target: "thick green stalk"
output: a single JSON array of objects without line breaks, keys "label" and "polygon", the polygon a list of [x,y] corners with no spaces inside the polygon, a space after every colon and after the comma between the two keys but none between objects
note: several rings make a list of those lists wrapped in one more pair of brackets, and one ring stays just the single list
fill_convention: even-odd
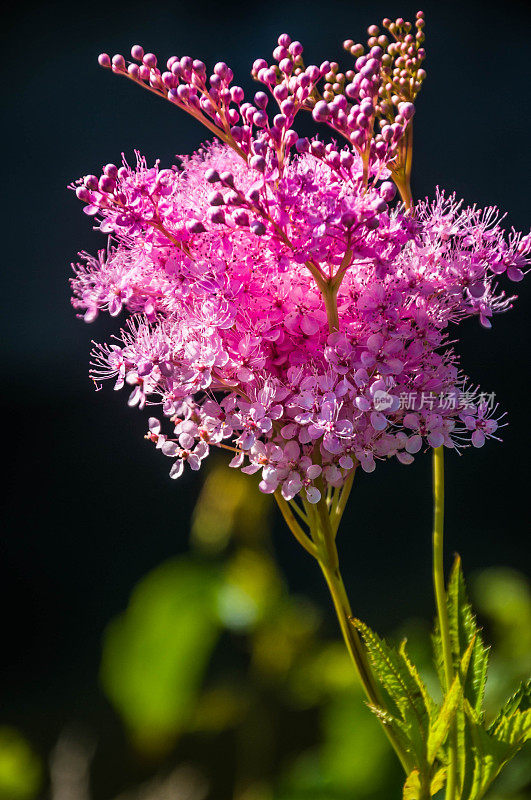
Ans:
[{"label": "thick green stalk", "polygon": [[[442,648],[444,667],[445,691],[449,691],[454,679],[454,673],[444,574],[444,553],[443,542],[444,520],[444,459],[443,446],[433,449],[433,489],[434,507],[433,530],[433,580]],[[449,759],[446,788],[446,800],[455,800],[457,772],[457,729],[453,724],[449,736]]]},{"label": "thick green stalk", "polygon": [[[353,615],[346,591],[339,568],[339,564],[335,540],[335,532],[331,525],[325,502],[322,498],[317,507],[320,529],[317,533],[323,546],[318,555],[318,561],[328,586],[344,640],[346,646],[366,695],[371,705],[387,710],[374,677],[362,642],[353,624]],[[407,776],[412,768],[407,754],[402,749],[392,729],[384,723],[383,728],[389,741],[400,761]]]},{"label": "thick green stalk", "polygon": [[332,286],[331,284],[327,284],[322,290],[327,316],[330,332],[339,331],[339,321],[337,303],[337,297],[339,286]]},{"label": "thick green stalk", "polygon": [[[329,589],[346,647],[368,700],[372,706],[387,710],[368,660],[364,646],[358,633],[353,624],[353,615],[339,568],[335,536],[340,519],[340,515],[337,509],[332,509],[333,523],[323,493],[321,500],[315,505],[304,503],[308,515],[311,539],[304,534],[306,541],[301,541],[301,530],[293,515],[286,514],[288,505],[278,493],[274,493],[285,520],[297,539],[311,552],[307,545],[310,540],[314,556],[319,564]],[[382,724],[385,734],[398,757],[407,776],[412,768],[408,754],[404,752],[392,729],[388,725]],[[352,486],[349,482],[347,497]],[[345,497],[342,511],[346,503]]]}]

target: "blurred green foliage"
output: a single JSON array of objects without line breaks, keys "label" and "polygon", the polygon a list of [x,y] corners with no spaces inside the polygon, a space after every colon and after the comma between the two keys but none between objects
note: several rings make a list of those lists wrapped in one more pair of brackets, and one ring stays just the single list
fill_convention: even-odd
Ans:
[{"label": "blurred green foliage", "polygon": [[42,782],[42,767],[39,757],[35,754],[27,741],[14,729],[2,726],[0,730],[0,800],[32,800],[37,794]]},{"label": "blurred green foliage", "polygon": [[[127,609],[109,624],[104,636],[100,683],[129,736],[132,752],[149,758],[154,770],[186,760],[208,779],[210,800],[386,800],[399,797],[404,776],[372,712],[367,707],[339,635],[310,600],[290,594],[273,555],[270,531],[271,499],[259,493],[253,479],[214,463],[208,474],[192,520],[189,554],[165,562],[145,576],[134,589]],[[492,710],[531,672],[531,590],[523,575],[497,567],[480,573],[470,581],[472,598],[489,639],[494,642],[490,682],[487,687],[487,707]],[[0,730],[0,800],[33,800],[37,795],[42,770],[27,744],[15,731]],[[408,650],[431,691],[436,685],[427,621],[411,620],[389,638],[398,641],[407,636]],[[531,795],[531,753],[522,752],[489,794],[490,800],[524,800]]]},{"label": "blurred green foliage", "polygon": [[101,678],[105,692],[121,716],[135,744],[139,749],[157,752],[172,743],[184,727],[196,703],[204,672],[220,630],[220,624],[213,611],[220,579],[219,570],[213,565],[196,562],[191,558],[169,560],[147,575],[136,587],[127,610],[109,625],[104,639]]},{"label": "blurred green foliage", "polygon": [[[325,639],[320,612],[307,599],[291,596],[272,556],[268,520],[271,504],[248,477],[215,465],[207,478],[193,518],[190,554],[156,569],[140,582],[124,615],[111,623],[106,635],[102,668],[103,687],[131,733],[135,746],[147,752],[171,750],[178,734],[185,738],[201,731],[221,740],[227,737],[236,742],[233,752],[234,800],[383,800],[398,795],[402,772],[363,697],[341,642]],[[531,670],[531,591],[522,575],[495,568],[478,575],[472,583],[476,604],[496,643],[488,700],[492,708]],[[429,645],[428,626],[414,620],[397,633],[396,639],[408,636],[408,645],[430,688],[436,683]],[[531,760],[526,752],[492,793],[492,800],[522,800],[531,777]],[[222,800],[211,774],[211,797]],[[306,723],[303,731],[296,722],[298,714]],[[286,739],[286,729],[292,730],[295,738]],[[198,765],[208,769],[198,752]],[[223,668],[218,661],[220,649],[223,653]]]}]

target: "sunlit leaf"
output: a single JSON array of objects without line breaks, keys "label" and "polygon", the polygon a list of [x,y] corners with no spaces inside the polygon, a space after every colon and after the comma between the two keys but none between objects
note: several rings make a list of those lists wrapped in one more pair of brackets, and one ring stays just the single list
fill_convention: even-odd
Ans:
[{"label": "sunlit leaf", "polygon": [[[456,556],[447,587],[447,600],[453,667],[460,680],[462,688],[462,698],[469,702],[479,719],[483,718],[483,705],[489,655],[489,651],[482,642],[480,631],[467,596],[460,558]],[[462,705],[458,703],[454,713],[457,736],[457,769],[458,797],[467,797],[471,787],[473,771],[469,756],[472,747],[471,734]],[[446,681],[444,667],[443,649],[438,623],[432,636],[435,664],[441,685],[444,689]],[[445,756],[441,750],[439,756],[444,762]]]},{"label": "sunlit leaf", "polygon": [[445,768],[440,768],[435,774],[432,779],[430,785],[430,792],[433,798],[444,786],[446,781],[447,769]]},{"label": "sunlit leaf", "polygon": [[430,766],[434,761],[447,736],[451,726],[454,720],[457,709],[461,701],[463,690],[458,676],[456,675],[450,689],[446,695],[442,706],[436,719],[430,729],[428,737],[427,750],[427,761]]},{"label": "sunlit leaf", "polygon": [[[403,800],[421,800],[427,796],[422,793],[421,775],[418,769],[414,769],[407,778],[403,788]],[[430,781],[429,790],[430,797],[434,797],[444,786],[446,778],[446,769],[441,767]]]},{"label": "sunlit leaf", "polygon": [[467,722],[471,733],[473,760],[473,773],[470,791],[467,795],[467,800],[480,800],[503,768],[514,756],[531,735],[531,710],[517,711],[511,716],[501,721],[494,732],[487,731],[476,713],[469,703],[465,701],[465,708],[467,716]]},{"label": "sunlit leaf", "polygon": [[405,654],[405,647],[397,650],[389,645],[361,621],[356,620],[354,624],[361,633],[377,678],[387,692],[393,704],[392,716],[401,717],[408,739],[408,751],[414,753],[417,763],[421,764],[425,757],[426,745],[430,723],[430,713],[433,713],[433,704],[426,700],[428,693],[416,671]]},{"label": "sunlit leaf", "polygon": [[[447,589],[448,611],[453,658],[455,671],[460,671],[463,687],[463,694],[479,715],[482,711],[489,656],[489,650],[483,643],[478,625],[467,596],[460,558],[457,555],[452,569]],[[470,665],[465,676],[461,672],[461,665],[462,657],[473,641],[473,645],[470,660]]]},{"label": "sunlit leaf", "polygon": [[421,695],[425,709],[428,713],[428,717],[430,722],[435,718],[436,712],[436,705],[428,691],[424,682],[420,676],[416,667],[411,661],[406,651],[406,640],[403,640],[400,645],[398,652],[408,671],[411,677],[415,683]]},{"label": "sunlit leaf", "polygon": [[421,791],[420,774],[418,769],[414,769],[407,778],[403,788],[403,800],[419,800]]},{"label": "sunlit leaf", "polygon": [[506,702],[496,717],[488,728],[488,732],[494,732],[500,723],[504,720],[510,717],[517,711],[525,711],[531,708],[531,678],[522,683],[518,689]]}]

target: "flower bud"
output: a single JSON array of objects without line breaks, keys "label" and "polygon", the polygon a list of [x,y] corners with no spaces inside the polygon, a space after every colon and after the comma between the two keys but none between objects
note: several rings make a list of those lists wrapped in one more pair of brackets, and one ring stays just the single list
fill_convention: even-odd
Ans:
[{"label": "flower bud", "polygon": [[398,108],[401,115],[405,120],[409,120],[414,116],[415,112],[415,107],[413,103],[405,102],[399,104]]},{"label": "flower bud", "polygon": [[323,101],[319,101],[315,106],[312,113],[313,118],[317,122],[324,122],[329,118],[330,114],[329,108],[327,103]]},{"label": "flower bud", "polygon": [[209,194],[208,199],[209,205],[214,206],[221,206],[225,205],[225,201],[220,191],[215,191]]},{"label": "flower bud", "polygon": [[99,181],[99,190],[104,193],[113,193],[116,187],[116,184],[114,179],[106,175],[102,175]]},{"label": "flower bud", "polygon": [[265,159],[261,156],[256,155],[251,158],[249,162],[249,165],[251,168],[263,173],[266,168],[266,163]]},{"label": "flower bud", "polygon": [[80,186],[76,188],[76,195],[78,199],[82,201],[87,203],[91,202],[92,198],[91,192],[84,186]]},{"label": "flower bud", "polygon": [[209,220],[213,223],[218,224],[225,224],[225,216],[224,211],[220,208],[210,208],[207,212],[207,216]]},{"label": "flower bud", "polygon": [[98,190],[98,180],[97,176],[93,175],[87,175],[83,180],[84,184],[86,188],[93,191]]},{"label": "flower bud", "polygon": [[253,233],[257,236],[263,236],[266,232],[266,228],[263,222],[259,221],[255,221],[250,225],[250,229],[252,233]]},{"label": "flower bud", "polygon": [[386,181],[381,184],[380,189],[380,194],[383,199],[387,202],[392,201],[396,195],[397,189],[394,183],[389,181]]},{"label": "flower bud", "polygon": [[233,219],[236,225],[243,227],[249,226],[249,218],[247,213],[244,210],[240,209],[235,211],[233,215]]},{"label": "flower bud", "polygon": [[148,53],[144,55],[142,60],[145,65],[151,69],[154,69],[157,65],[157,57],[152,53]]},{"label": "flower bud", "polygon": [[198,234],[202,233],[206,231],[206,229],[202,222],[195,220],[189,220],[186,224],[186,228],[189,233],[194,234]]},{"label": "flower bud", "polygon": [[221,183],[234,189],[234,177],[231,172],[225,171],[220,174],[219,179]]},{"label": "flower bud", "polygon": [[117,71],[125,71],[125,61],[123,56],[119,54],[115,54],[112,59],[112,67]]}]

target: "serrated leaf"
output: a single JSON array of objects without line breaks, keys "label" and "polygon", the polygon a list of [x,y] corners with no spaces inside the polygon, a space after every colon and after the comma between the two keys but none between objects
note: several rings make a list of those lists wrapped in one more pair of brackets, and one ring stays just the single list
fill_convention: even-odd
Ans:
[{"label": "serrated leaf", "polygon": [[431,636],[433,655],[433,661],[436,671],[439,683],[444,692],[445,682],[444,660],[441,636],[438,620],[435,620],[434,630]]},{"label": "serrated leaf", "polygon": [[[463,695],[470,703],[479,720],[484,715],[482,710],[488,662],[488,650],[483,644],[479,630],[467,596],[459,556],[453,566],[447,588],[447,599],[453,666],[460,678],[463,689]],[[473,775],[473,763],[469,763],[472,744],[471,735],[462,704],[455,711],[455,722],[457,738],[457,796],[463,799],[467,797],[471,788]],[[445,674],[442,643],[438,624],[432,637],[435,665],[441,686],[445,687]],[[445,762],[445,755],[442,750],[439,754],[439,759]]]},{"label": "serrated leaf", "polygon": [[393,730],[402,750],[406,752],[411,752],[411,744],[408,732],[408,728],[404,722],[383,709],[381,707],[369,704],[369,708],[383,725],[393,729]]},{"label": "serrated leaf", "polygon": [[[478,714],[482,713],[489,654],[489,650],[483,643],[477,623],[468,598],[462,570],[460,557],[456,556],[447,587],[447,601],[452,651],[455,671],[461,670],[461,660],[468,647],[473,643],[469,667],[466,677],[462,676],[463,690],[464,696]],[[436,641],[436,663],[441,659],[441,647]]]},{"label": "serrated leaf", "polygon": [[433,764],[438,752],[442,746],[447,736],[455,717],[456,712],[462,699],[463,691],[458,675],[456,675],[437,717],[430,729],[428,738],[427,749],[427,760],[429,765]]},{"label": "serrated leaf", "polygon": [[418,764],[424,760],[426,744],[430,722],[430,708],[426,704],[424,697],[427,696],[427,690],[419,685],[420,677],[416,678],[410,670],[410,662],[398,651],[390,646],[364,623],[358,620],[353,621],[363,638],[374,670],[379,681],[388,694],[396,711],[393,715],[401,718],[408,738],[408,751],[414,754]]},{"label": "serrated leaf", "polygon": [[513,745],[519,747],[531,738],[531,708],[524,711],[516,711],[509,717],[504,717],[493,730],[488,732],[493,736],[500,741],[508,745]]},{"label": "serrated leaf", "polygon": [[483,726],[477,714],[466,700],[465,707],[467,718],[467,726],[471,734],[472,750],[474,763],[470,790],[466,796],[466,800],[481,800],[492,783],[505,765],[518,751],[524,743],[531,735],[531,709],[527,709],[523,712],[517,711],[510,717],[501,721],[496,733],[489,733]]},{"label": "serrated leaf", "polygon": [[412,679],[415,683],[421,695],[423,703],[429,719],[430,724],[435,718],[437,712],[437,708],[435,703],[428,691],[426,686],[419,674],[417,669],[410,659],[406,651],[406,640],[404,639],[400,644],[398,652],[406,667]]},{"label": "serrated leaf", "polygon": [[462,684],[466,681],[473,651],[475,645],[476,637],[474,636],[467,648],[461,659],[460,664],[460,668],[459,672]]},{"label": "serrated leaf", "polygon": [[517,711],[525,711],[531,707],[531,678],[522,683],[515,693],[508,699],[496,717],[488,728],[489,732],[494,731],[501,721],[511,716]]},{"label": "serrated leaf", "polygon": [[472,766],[470,762],[470,756],[472,748],[471,736],[464,709],[462,702],[456,713],[455,723],[457,735],[457,786],[458,788],[457,797],[465,799],[470,788],[472,779]]}]

